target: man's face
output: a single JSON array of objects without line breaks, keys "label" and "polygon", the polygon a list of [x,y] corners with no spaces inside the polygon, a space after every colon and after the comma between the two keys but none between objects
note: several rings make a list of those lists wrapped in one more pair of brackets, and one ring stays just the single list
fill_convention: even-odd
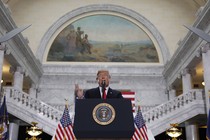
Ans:
[{"label": "man's face", "polygon": [[109,84],[110,76],[108,72],[101,72],[100,74],[99,72],[98,78],[98,82],[99,86],[102,86],[102,83],[104,80],[106,87],[110,85]]}]

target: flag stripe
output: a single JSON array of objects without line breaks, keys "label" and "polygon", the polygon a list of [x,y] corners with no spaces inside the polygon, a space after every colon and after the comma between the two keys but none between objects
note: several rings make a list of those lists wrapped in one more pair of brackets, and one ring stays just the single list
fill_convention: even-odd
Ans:
[{"label": "flag stripe", "polygon": [[67,136],[69,140],[72,139],[72,134],[70,129],[69,128],[68,126],[66,129],[65,127],[65,131]]},{"label": "flag stripe", "polygon": [[[56,138],[60,140],[62,139],[62,137],[60,132],[59,125],[58,125],[58,129],[56,130],[57,134],[56,134],[57,137]],[[57,136],[58,135],[58,136]]]},{"label": "flag stripe", "polygon": [[135,140],[141,140],[141,136],[142,137],[140,132],[136,125],[135,126],[135,132],[132,138]]},{"label": "flag stripe", "polygon": [[60,131],[59,131],[62,136],[63,138],[65,134],[64,135],[63,129],[60,123],[59,126],[58,126]]},{"label": "flag stripe", "polygon": [[136,93],[134,92],[121,92],[125,95],[134,95]]},{"label": "flag stripe", "polygon": [[68,130],[68,128],[64,128],[65,136],[64,137],[68,140],[70,140],[70,136]]},{"label": "flag stripe", "polygon": [[73,135],[74,137],[73,130],[72,126],[69,126],[69,130],[71,138],[73,139],[74,138]]},{"label": "flag stripe", "polygon": [[59,132],[58,131],[57,129],[56,131],[57,135],[56,133],[56,139],[60,139],[59,140],[61,139],[61,136]]},{"label": "flag stripe", "polygon": [[147,130],[146,132],[145,128],[141,128],[140,131],[141,134],[144,139],[145,137],[145,140],[148,140],[147,134]]},{"label": "flag stripe", "polygon": [[124,96],[123,97],[132,101],[136,100],[133,98],[131,98]]}]

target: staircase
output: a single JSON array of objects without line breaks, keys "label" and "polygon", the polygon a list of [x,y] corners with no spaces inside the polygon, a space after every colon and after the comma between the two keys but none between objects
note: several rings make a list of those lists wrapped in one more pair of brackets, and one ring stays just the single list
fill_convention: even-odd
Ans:
[{"label": "staircase", "polygon": [[30,97],[28,94],[15,89],[12,87],[8,87],[4,88],[4,93],[6,96],[7,109],[9,113],[26,122],[30,124],[32,123],[30,122],[36,122],[38,123],[37,127],[42,128],[44,132],[50,135],[54,135],[58,122],[60,119],[62,115],[63,111],[61,111],[41,101]]},{"label": "staircase", "polygon": [[146,122],[147,126],[152,132],[154,136],[155,136],[165,131],[169,128],[171,123],[179,123],[179,124],[188,120],[200,114],[206,114],[205,95],[203,91],[201,90],[191,90],[190,92],[182,94],[179,96],[171,100],[166,102],[143,113],[143,117]]},{"label": "staircase", "polygon": [[[205,99],[204,93],[200,90],[193,90],[188,93],[180,95],[172,100],[166,102],[143,113],[144,120],[146,121],[147,126],[152,132],[154,136],[155,136],[163,132],[170,127],[170,123],[180,123],[185,121],[199,114],[206,114],[205,107]],[[32,98],[28,94],[18,90],[13,87],[4,87],[4,93],[6,97],[8,112],[13,115],[28,123],[34,122],[33,121],[38,123],[38,127],[43,129],[44,132],[50,135],[54,135],[58,122],[62,116],[63,110],[58,109],[39,100]]]}]

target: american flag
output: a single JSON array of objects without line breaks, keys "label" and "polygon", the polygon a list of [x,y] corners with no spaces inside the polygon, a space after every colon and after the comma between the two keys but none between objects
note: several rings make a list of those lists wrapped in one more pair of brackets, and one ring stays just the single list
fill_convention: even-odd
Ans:
[{"label": "american flag", "polygon": [[56,132],[53,138],[53,140],[76,140],[74,133],[73,134],[72,122],[70,118],[69,112],[66,104],[64,111],[64,112],[61,119],[60,120],[58,124],[58,126],[56,130]]},{"label": "american flag", "polygon": [[143,117],[141,111],[139,106],[138,111],[134,119],[134,123],[135,129],[134,135],[132,136],[132,140],[149,140],[148,137],[147,132],[147,128],[145,124],[145,120],[144,122]]},{"label": "american flag", "polygon": [[209,111],[209,115],[208,116],[207,123],[206,136],[207,140],[210,140],[210,109]]},{"label": "american flag", "polygon": [[123,91],[121,92],[123,97],[126,99],[130,99],[133,107],[132,106],[132,111],[135,112],[135,92],[127,91]]},{"label": "american flag", "polygon": [[8,140],[9,138],[9,126],[8,128],[9,124],[9,119],[7,110],[6,101],[6,96],[4,96],[3,102],[0,108],[0,129],[1,127],[0,136],[0,140]]}]

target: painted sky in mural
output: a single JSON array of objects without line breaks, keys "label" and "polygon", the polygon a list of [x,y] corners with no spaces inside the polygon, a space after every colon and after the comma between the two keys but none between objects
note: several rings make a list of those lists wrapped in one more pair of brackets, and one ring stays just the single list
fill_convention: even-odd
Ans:
[{"label": "painted sky in mural", "polygon": [[135,24],[121,17],[110,15],[95,15],[93,16],[89,16],[78,20],[68,26],[59,33],[52,44],[47,57],[47,61],[58,61],[81,62],[159,62],[157,52],[155,46],[151,40],[144,31]]}]

